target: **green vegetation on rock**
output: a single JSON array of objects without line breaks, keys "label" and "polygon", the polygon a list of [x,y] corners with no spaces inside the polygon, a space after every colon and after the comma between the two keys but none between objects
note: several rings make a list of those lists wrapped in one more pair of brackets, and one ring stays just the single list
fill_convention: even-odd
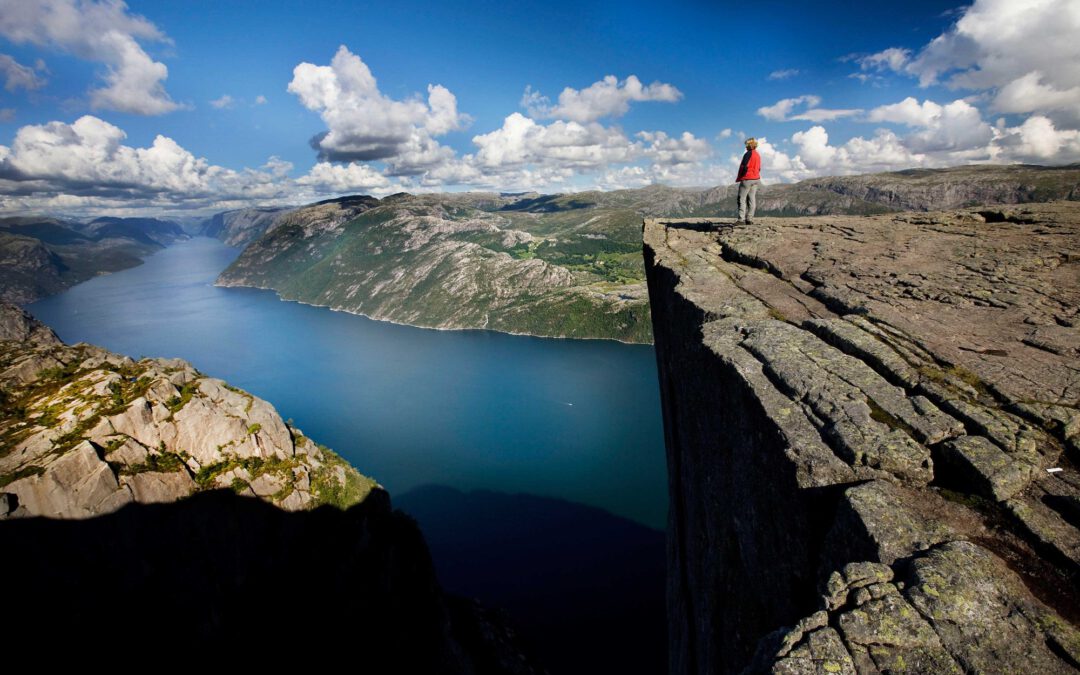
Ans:
[{"label": "green vegetation on rock", "polygon": [[78,519],[112,511],[131,501],[160,502],[176,500],[201,490],[232,489],[241,494],[258,497],[288,510],[309,509],[324,503],[346,509],[365,499],[377,483],[362,476],[340,457],[310,441],[290,423],[284,422],[269,403],[201,373],[183,361],[147,358],[136,361],[90,345],[65,346],[56,336],[15,307],[0,302],[0,336],[25,335],[20,339],[0,339],[0,485],[15,498],[3,500],[0,518],[33,515]]},{"label": "green vegetation on rock", "polygon": [[[556,195],[473,193],[396,195],[380,200],[368,197],[346,197],[268,216],[262,211],[222,214],[219,238],[252,242],[218,279],[220,285],[272,288],[284,298],[422,327],[487,329],[544,336],[616,339],[631,342],[652,342],[641,248],[641,230],[643,217],[734,217],[735,189],[729,184],[708,189],[653,186],[638,189]],[[820,178],[797,183],[765,185],[758,196],[758,215],[870,214],[958,207],[967,203],[1015,203],[1070,198],[1080,173],[1076,168],[970,166],[950,169]]]},{"label": "green vegetation on rock", "polygon": [[319,445],[324,459],[323,465],[316,469],[311,476],[311,490],[318,504],[332,506],[342,509],[346,509],[363,501],[378,484],[373,480],[359,473],[341,457],[324,446]]}]

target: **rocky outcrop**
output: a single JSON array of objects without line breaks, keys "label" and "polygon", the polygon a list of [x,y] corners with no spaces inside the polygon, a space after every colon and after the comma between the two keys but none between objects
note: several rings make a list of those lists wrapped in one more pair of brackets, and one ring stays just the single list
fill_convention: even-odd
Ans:
[{"label": "rocky outcrop", "polygon": [[1079,668],[1080,476],[1075,468],[1080,436],[1080,203],[1053,204],[886,216],[762,219],[747,227],[700,220],[645,220],[644,243],[664,412],[671,495],[669,539],[669,626],[673,673],[763,672],[810,673],[1074,671]]},{"label": "rocky outcrop", "polygon": [[285,423],[269,403],[201,373],[180,359],[131,359],[88,344],[64,345],[51,331],[17,307],[0,304],[0,491],[4,496],[0,519],[23,517],[85,518],[113,511],[128,503],[171,502],[205,489],[226,488],[243,495],[257,496],[290,511],[331,503],[344,508],[363,500],[377,484],[361,475],[334,453],[305,437],[300,430]]},{"label": "rocky outcrop", "polygon": [[0,283],[3,289],[0,293],[0,300],[19,303],[26,303],[59,292],[66,287],[63,261],[42,242],[34,238],[0,232]]},{"label": "rocky outcrop", "polygon": [[28,342],[39,345],[60,344],[60,340],[52,330],[32,317],[28,312],[16,306],[6,303],[0,303],[0,342],[7,341]]}]

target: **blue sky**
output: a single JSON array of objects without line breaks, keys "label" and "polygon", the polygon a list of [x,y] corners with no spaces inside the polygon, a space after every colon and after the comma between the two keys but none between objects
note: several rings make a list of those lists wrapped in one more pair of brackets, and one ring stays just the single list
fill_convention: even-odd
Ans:
[{"label": "blue sky", "polygon": [[745,135],[760,138],[766,181],[794,181],[812,176],[981,162],[1066,163],[1080,161],[1080,4],[1072,0],[979,0],[970,6],[951,3],[666,2],[518,3],[474,1],[454,4],[333,2],[105,2],[94,0],[0,0],[0,208],[6,211],[98,212],[217,210],[255,203],[297,203],[334,194],[476,189],[561,191],[666,184],[702,187],[730,182]]}]

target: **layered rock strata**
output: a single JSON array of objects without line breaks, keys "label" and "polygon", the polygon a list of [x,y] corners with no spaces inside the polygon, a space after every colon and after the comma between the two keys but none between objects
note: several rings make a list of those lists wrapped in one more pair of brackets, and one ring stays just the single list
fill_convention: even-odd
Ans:
[{"label": "layered rock strata", "polygon": [[672,673],[767,672],[810,673],[1075,671],[1080,665],[1077,576],[1080,571],[1080,329],[1080,203],[1062,203],[867,217],[767,218],[746,227],[702,220],[645,220],[644,247],[661,385],[671,490],[669,542],[669,614]]}]

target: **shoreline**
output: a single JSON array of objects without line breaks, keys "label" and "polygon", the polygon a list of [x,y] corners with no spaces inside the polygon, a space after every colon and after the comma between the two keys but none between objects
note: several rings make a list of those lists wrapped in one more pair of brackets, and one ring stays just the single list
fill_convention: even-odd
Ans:
[{"label": "shoreline", "polygon": [[591,337],[540,335],[530,333],[507,331],[489,328],[473,327],[450,327],[424,326],[398,321],[392,319],[375,317],[361,312],[284,297],[277,289],[247,284],[221,284],[215,280],[211,285],[218,288],[246,288],[273,292],[277,297],[279,301],[296,303],[362,317],[370,320],[427,330],[444,331],[482,331],[524,337],[531,337],[543,339],[608,341],[626,345],[656,347],[653,342],[632,342],[609,337]]}]

